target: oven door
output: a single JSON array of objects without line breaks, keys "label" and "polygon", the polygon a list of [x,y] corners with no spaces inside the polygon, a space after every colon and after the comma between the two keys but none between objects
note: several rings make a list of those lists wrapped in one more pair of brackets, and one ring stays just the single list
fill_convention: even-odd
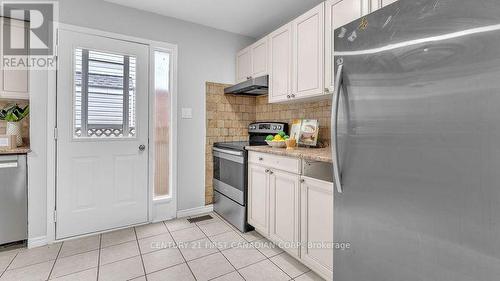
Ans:
[{"label": "oven door", "polygon": [[246,173],[246,153],[242,151],[230,150],[217,148],[213,148],[214,173],[213,178],[213,183],[214,189],[229,198],[233,200],[241,205],[245,205]]}]

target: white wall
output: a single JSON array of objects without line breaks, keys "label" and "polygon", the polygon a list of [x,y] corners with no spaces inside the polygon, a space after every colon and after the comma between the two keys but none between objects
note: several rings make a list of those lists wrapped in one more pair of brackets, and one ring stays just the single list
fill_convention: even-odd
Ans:
[{"label": "white wall", "polygon": [[[178,209],[183,210],[203,206],[205,191],[204,180],[205,176],[205,144],[205,81],[212,81],[226,83],[234,83],[235,63],[235,53],[255,40],[251,38],[175,19],[112,4],[98,0],[59,0],[59,18],[62,23],[91,28],[159,41],[169,42],[178,45],[178,138],[177,144],[178,156],[177,166],[178,170]],[[30,238],[43,236],[46,231],[46,184],[42,177],[45,170],[44,159],[44,147],[48,146],[42,136],[47,114],[47,100],[32,97],[32,125],[33,152],[31,169],[36,171],[30,178]],[[183,120],[180,115],[182,107],[191,107],[193,111],[193,119]],[[42,81],[38,81],[40,95],[47,97]]]}]

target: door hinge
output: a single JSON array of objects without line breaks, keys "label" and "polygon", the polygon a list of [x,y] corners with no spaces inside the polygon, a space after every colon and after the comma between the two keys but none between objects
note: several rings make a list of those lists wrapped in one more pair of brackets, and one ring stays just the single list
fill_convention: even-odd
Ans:
[{"label": "door hinge", "polygon": [[58,211],[54,210],[53,217],[53,222],[57,222],[57,212]]},{"label": "door hinge", "polygon": [[58,128],[56,128],[58,127],[54,128],[54,140],[57,140],[58,138]]}]

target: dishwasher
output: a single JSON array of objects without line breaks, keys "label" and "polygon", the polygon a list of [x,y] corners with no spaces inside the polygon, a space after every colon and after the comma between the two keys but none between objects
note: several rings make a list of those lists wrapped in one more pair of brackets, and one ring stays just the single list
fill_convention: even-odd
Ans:
[{"label": "dishwasher", "polygon": [[26,155],[4,155],[0,157],[0,245],[27,240],[27,230],[28,226],[27,219],[28,214],[27,209],[27,164]]}]

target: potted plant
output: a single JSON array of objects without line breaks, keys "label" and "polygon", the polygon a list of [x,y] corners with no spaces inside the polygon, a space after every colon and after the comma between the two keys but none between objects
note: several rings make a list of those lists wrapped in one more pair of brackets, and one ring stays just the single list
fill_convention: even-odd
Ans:
[{"label": "potted plant", "polygon": [[23,144],[22,135],[22,126],[21,122],[29,113],[29,105],[27,105],[23,108],[21,108],[16,104],[8,106],[0,111],[0,120],[7,121],[6,135],[16,135],[16,143],[18,147]]}]

